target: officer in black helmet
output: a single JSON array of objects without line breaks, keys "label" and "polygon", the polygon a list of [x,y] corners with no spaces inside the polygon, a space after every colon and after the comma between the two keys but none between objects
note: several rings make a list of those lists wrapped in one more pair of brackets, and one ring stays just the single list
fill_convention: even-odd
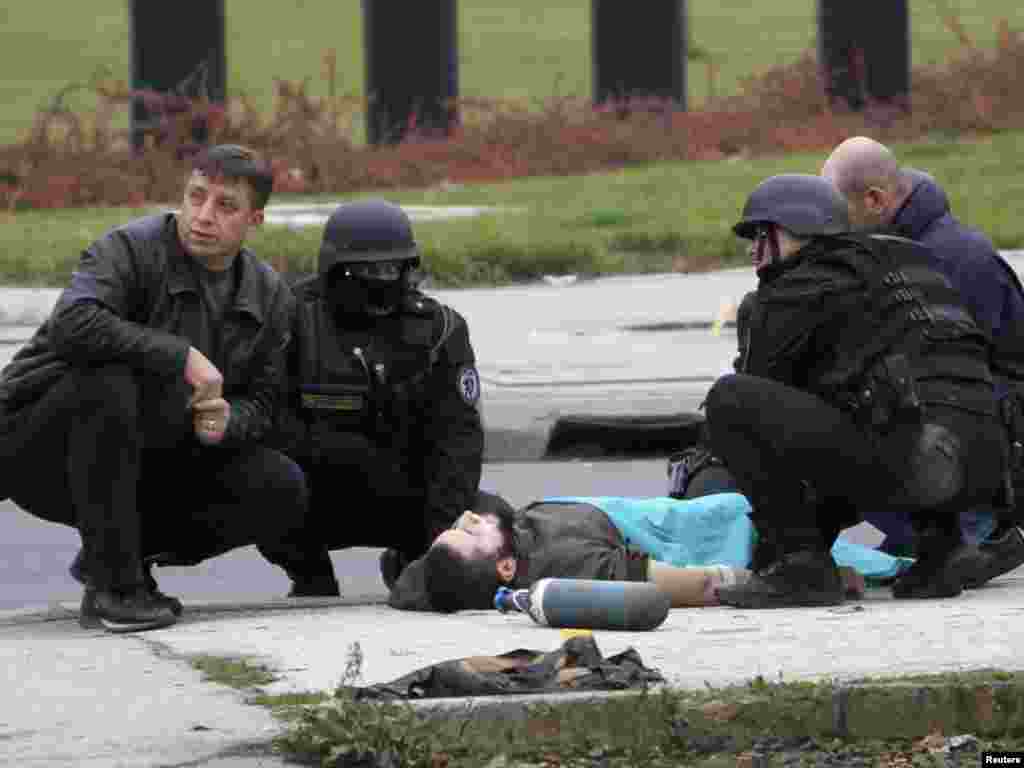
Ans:
[{"label": "officer in black helmet", "polygon": [[919,557],[892,588],[897,598],[949,597],[962,590],[954,559],[963,552],[958,513],[974,504],[1005,502],[1006,453],[987,356],[988,342],[924,247],[897,237],[848,235],[847,204],[830,182],[816,176],[789,174],[767,178],[751,194],[733,231],[752,242],[751,254],[759,279],[757,290],[744,301],[745,326],[735,373],[721,377],[705,399],[709,448],[725,465],[753,506],[752,518],[761,540],[758,571],[747,584],[720,590],[722,603],[747,608],[830,605],[843,601],[839,577],[830,550],[840,530],[859,521],[861,512],[870,508],[903,508],[914,522]]},{"label": "officer in black helmet", "polygon": [[312,528],[306,551],[260,549],[271,562],[283,566],[293,580],[292,596],[337,595],[338,589],[328,551],[351,546],[387,546],[381,558],[382,576],[390,588],[404,565],[422,554],[434,537],[473,504],[481,474],[483,437],[479,408],[480,386],[466,323],[461,315],[415,289],[413,275],[420,260],[409,219],[399,206],[380,200],[368,200],[339,206],[325,224],[317,274],[295,285],[297,311],[289,362],[290,384],[278,431],[281,447],[304,467],[310,484]]}]

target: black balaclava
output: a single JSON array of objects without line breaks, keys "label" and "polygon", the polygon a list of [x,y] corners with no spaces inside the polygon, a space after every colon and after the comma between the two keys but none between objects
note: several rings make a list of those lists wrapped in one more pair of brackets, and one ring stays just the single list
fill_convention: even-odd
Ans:
[{"label": "black balaclava", "polygon": [[355,276],[347,264],[340,264],[331,269],[327,276],[326,287],[327,298],[334,314],[363,324],[391,314],[401,305],[406,293],[408,283],[406,273],[408,269],[405,265],[397,279],[368,278]]}]

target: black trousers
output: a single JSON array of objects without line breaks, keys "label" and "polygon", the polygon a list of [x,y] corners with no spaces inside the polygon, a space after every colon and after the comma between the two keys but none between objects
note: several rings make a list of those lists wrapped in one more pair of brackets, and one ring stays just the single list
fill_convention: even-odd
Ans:
[{"label": "black trousers", "polygon": [[76,527],[82,538],[86,569],[93,584],[102,589],[128,589],[143,583],[142,559],[160,553],[173,553],[175,562],[192,563],[247,544],[285,546],[305,529],[308,501],[305,479],[297,464],[279,452],[257,445],[203,447],[193,435],[191,414],[186,410],[188,386],[180,382],[138,373],[123,364],[75,368],[39,399],[0,420],[0,490],[35,517]]},{"label": "black trousers", "polygon": [[998,420],[947,407],[929,407],[923,423],[894,425],[884,433],[856,425],[850,415],[813,395],[768,379],[734,373],[718,379],[706,398],[707,426],[712,450],[726,463],[741,490],[751,502],[753,522],[759,531],[776,537],[782,552],[820,546],[830,547],[842,528],[858,523],[863,512],[873,509],[905,510],[916,527],[936,526],[954,535],[959,528],[959,513],[975,505],[995,502],[1002,492],[1007,445]]},{"label": "black trousers", "polygon": [[435,534],[427,517],[426,490],[410,470],[408,461],[403,461],[390,446],[385,446],[359,433],[334,432],[322,437],[322,452],[320,460],[299,459],[310,487],[309,526],[303,540],[292,539],[293,549],[259,547],[266,558],[300,579],[321,582],[332,573],[328,551],[358,546],[396,549],[411,560],[425,553]]}]

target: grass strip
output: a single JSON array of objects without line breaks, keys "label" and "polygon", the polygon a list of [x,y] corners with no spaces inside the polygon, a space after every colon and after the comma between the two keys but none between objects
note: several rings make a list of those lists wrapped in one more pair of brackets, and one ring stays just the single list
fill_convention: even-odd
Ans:
[{"label": "grass strip", "polygon": [[510,768],[514,766],[581,766],[607,768],[622,766],[751,766],[884,766],[891,768],[979,764],[982,751],[1024,749],[1024,672],[984,669],[962,672],[867,678],[845,682],[771,682],[760,676],[744,684],[691,690],[664,687],[652,691],[504,697],[388,703],[354,701],[350,685],[363,676],[361,649],[354,643],[341,683],[335,691],[268,694],[261,688],[279,679],[266,665],[237,657],[193,656],[189,662],[209,680],[248,692],[247,703],[268,707],[286,729],[274,742],[275,749],[286,757],[324,766],[422,766],[426,768]]},{"label": "grass strip", "polygon": [[681,766],[794,765],[892,766],[947,765],[949,759],[964,760],[963,765],[977,765],[981,751],[1021,749],[1024,744],[1024,679],[1020,674],[987,670],[963,675],[937,675],[928,681],[864,681],[854,686],[829,683],[769,683],[760,678],[743,685],[695,691],[665,690],[647,693],[613,695],[600,700],[565,699],[560,703],[530,703],[480,700],[472,707],[432,714],[420,705],[356,703],[342,693],[305,711],[276,742],[284,753],[328,765],[479,766]]},{"label": "grass strip", "polygon": [[[780,172],[817,172],[827,152],[729,161],[666,163],[583,176],[530,178],[497,184],[452,186],[381,193],[395,202],[412,205],[470,205],[495,207],[502,210],[475,218],[416,223],[415,231],[424,253],[424,268],[435,287],[497,285],[533,279],[545,274],[604,274],[702,270],[747,264],[743,242],[733,236],[729,227],[738,217],[745,197],[762,178]],[[1002,249],[1024,246],[1024,156],[1018,150],[1023,132],[1007,132],[966,141],[940,137],[893,147],[902,163],[932,172],[946,189],[955,212],[962,221],[983,231]],[[64,286],[84,247],[111,228],[153,209],[98,208],[45,210],[0,214],[0,284]],[[267,225],[256,232],[249,243],[257,253],[283,271],[296,275],[314,270],[322,227],[293,228]],[[344,201],[342,197],[318,198],[279,195],[273,202]]]}]

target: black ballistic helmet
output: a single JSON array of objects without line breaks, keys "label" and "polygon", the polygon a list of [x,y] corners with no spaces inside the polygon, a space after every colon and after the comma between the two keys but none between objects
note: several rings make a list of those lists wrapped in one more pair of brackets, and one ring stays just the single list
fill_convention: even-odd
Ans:
[{"label": "black ballistic helmet", "polygon": [[364,262],[403,261],[414,267],[419,266],[419,256],[408,216],[400,207],[384,200],[374,199],[340,205],[330,216],[325,226],[319,254],[319,272],[326,275],[336,265]]},{"label": "black ballistic helmet", "polygon": [[783,174],[770,177],[759,184],[748,197],[743,210],[741,219],[732,229],[741,238],[754,239],[758,225],[770,223],[783,228],[798,237],[808,237],[820,235],[834,235],[850,231],[847,202],[835,186],[827,180],[818,176],[805,174]]}]

